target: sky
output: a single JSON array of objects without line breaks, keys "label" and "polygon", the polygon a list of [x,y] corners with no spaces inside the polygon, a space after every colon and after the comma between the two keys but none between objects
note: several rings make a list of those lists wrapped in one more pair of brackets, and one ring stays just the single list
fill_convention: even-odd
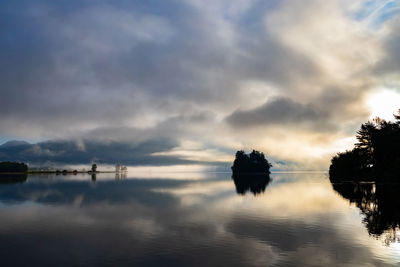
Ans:
[{"label": "sky", "polygon": [[2,1],[0,12],[0,144],[12,140],[25,140],[31,144],[0,146],[0,160],[22,160],[38,164],[55,162],[73,164],[96,162],[112,164],[118,162],[134,166],[207,165],[225,165],[233,160],[234,151],[256,149],[264,152],[277,169],[326,169],[333,154],[353,147],[355,133],[362,123],[376,115],[388,119],[400,106],[400,64],[400,5],[399,1],[293,0],[211,0],[119,1],[93,0],[73,1],[61,0],[15,1]]}]

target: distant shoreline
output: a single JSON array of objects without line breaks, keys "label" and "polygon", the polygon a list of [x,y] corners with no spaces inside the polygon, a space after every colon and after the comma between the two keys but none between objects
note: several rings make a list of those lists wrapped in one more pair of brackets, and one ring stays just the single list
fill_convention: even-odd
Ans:
[{"label": "distant shoreline", "polygon": [[94,171],[96,172],[90,171],[52,171],[54,170],[48,171],[42,171],[30,170],[32,171],[22,172],[0,172],[0,174],[5,174],[9,175],[16,174],[90,174],[107,173],[116,173],[116,171]]}]

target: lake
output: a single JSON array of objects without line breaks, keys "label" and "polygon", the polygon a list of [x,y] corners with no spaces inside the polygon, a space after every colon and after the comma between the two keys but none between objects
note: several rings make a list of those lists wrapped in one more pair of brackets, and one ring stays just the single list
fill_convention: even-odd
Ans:
[{"label": "lake", "polygon": [[396,189],[382,197],[383,189],[373,184],[356,185],[352,184],[331,184],[326,173],[271,173],[271,181],[251,187],[233,182],[230,173],[142,173],[123,177],[113,174],[100,174],[95,177],[88,175],[32,175],[15,183],[0,183],[0,256],[3,266],[53,266],[66,265],[95,266],[127,266],[138,265],[167,266],[341,266],[394,266],[400,264],[400,237],[397,233],[400,213]]}]

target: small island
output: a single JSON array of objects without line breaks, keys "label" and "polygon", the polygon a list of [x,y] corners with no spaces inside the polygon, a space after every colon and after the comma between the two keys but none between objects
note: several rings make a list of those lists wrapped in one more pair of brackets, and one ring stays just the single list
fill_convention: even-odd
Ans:
[{"label": "small island", "polygon": [[242,150],[236,152],[236,156],[232,167],[231,168],[234,175],[249,174],[270,174],[270,169],[272,166],[265,157],[263,153],[258,151],[254,150],[249,154],[247,154]]},{"label": "small island", "polygon": [[233,164],[232,168],[232,178],[234,181],[237,193],[241,195],[245,195],[248,190],[255,195],[263,193],[270,181],[270,169],[272,166],[265,157],[263,153],[255,150],[248,154],[241,150],[236,152],[236,157]]},{"label": "small island", "polygon": [[363,181],[378,182],[400,182],[400,109],[398,114],[394,115],[395,121],[388,121],[377,118],[362,124],[360,129],[357,133],[356,137],[358,141],[355,145],[354,149],[338,154],[332,158],[329,170],[329,174],[331,182],[340,182],[344,181],[359,182]]},{"label": "small island", "polygon": [[18,162],[12,162],[6,161],[8,162],[0,162],[0,173],[25,173],[28,171],[28,167],[26,164]]}]

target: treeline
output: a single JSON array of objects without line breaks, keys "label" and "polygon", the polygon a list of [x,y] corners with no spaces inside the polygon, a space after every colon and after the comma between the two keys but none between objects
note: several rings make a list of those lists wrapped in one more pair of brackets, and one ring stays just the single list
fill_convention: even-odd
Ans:
[{"label": "treeline", "polygon": [[28,171],[28,167],[26,164],[17,162],[0,162],[0,172],[10,172],[8,173],[17,172],[24,173]]},{"label": "treeline", "polygon": [[394,116],[395,121],[388,121],[378,118],[361,125],[361,127],[356,136],[357,141],[353,150],[338,154],[332,158],[329,172],[331,180],[340,180],[391,181],[400,180],[400,109],[398,114]]}]

